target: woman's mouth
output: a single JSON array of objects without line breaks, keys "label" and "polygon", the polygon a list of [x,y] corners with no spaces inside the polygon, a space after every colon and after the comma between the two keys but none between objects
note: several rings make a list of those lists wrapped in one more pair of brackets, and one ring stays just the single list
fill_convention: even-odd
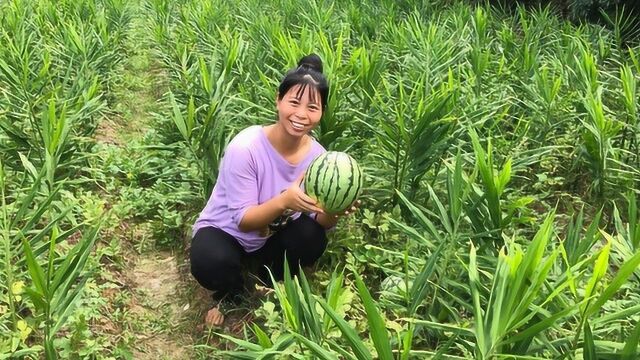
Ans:
[{"label": "woman's mouth", "polygon": [[306,125],[302,123],[291,120],[290,121],[291,123],[293,128],[296,130],[304,130]]}]

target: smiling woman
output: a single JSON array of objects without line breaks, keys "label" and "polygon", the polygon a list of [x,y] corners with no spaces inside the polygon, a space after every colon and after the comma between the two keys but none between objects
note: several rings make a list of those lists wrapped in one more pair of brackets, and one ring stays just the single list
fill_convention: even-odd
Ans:
[{"label": "smiling woman", "polygon": [[[338,217],[326,214],[316,201],[306,195],[300,184],[310,162],[327,151],[309,134],[320,122],[328,97],[328,83],[322,72],[322,61],[316,54],[302,57],[297,66],[286,74],[279,87],[276,102],[278,121],[270,126],[252,126],[240,132],[229,144],[225,150],[216,184],[208,202],[194,225],[191,252],[191,273],[202,286],[213,291],[214,298],[230,297],[237,299],[245,289],[244,269],[255,270],[257,276],[265,285],[270,286],[268,267],[276,280],[282,280],[285,255],[294,275],[299,266],[309,266],[315,263],[323,253],[327,244],[325,229],[335,226]],[[215,326],[224,320],[213,308],[205,319]]]}]

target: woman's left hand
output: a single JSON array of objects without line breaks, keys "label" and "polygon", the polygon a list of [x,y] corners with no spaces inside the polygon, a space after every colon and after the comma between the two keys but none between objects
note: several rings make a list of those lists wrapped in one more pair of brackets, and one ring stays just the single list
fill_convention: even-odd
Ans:
[{"label": "woman's left hand", "polygon": [[319,213],[316,218],[316,221],[322,225],[326,229],[333,228],[341,217],[347,216],[357,211],[361,204],[359,200],[355,202],[343,212],[335,213],[329,213],[325,212],[323,213]]},{"label": "woman's left hand", "polygon": [[353,204],[344,211],[343,212],[328,214],[329,215],[334,218],[337,219],[344,216],[347,216],[357,211],[361,204],[361,200],[356,200]]}]

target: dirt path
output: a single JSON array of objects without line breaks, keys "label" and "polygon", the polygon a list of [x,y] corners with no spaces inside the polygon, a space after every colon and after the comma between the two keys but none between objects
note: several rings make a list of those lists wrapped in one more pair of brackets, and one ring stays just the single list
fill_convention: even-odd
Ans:
[{"label": "dirt path", "polygon": [[[115,304],[118,294],[111,293],[106,297],[114,304],[109,304],[110,308],[126,314],[114,327],[118,331],[110,331],[112,336],[127,338],[127,352],[135,359],[192,359],[193,338],[192,333],[195,311],[190,302],[193,285],[185,280],[184,253],[180,251],[158,250],[153,246],[154,240],[144,222],[123,221],[112,235],[119,238],[119,255],[123,260],[119,270],[103,276],[117,278],[120,283],[119,291],[127,291],[122,305]],[[158,104],[166,88],[160,70],[151,57],[145,33],[143,14],[138,11],[131,31],[130,48],[132,53],[124,65],[122,74],[123,84],[116,91],[115,111],[102,121],[96,135],[96,140],[102,144],[105,152],[114,152],[122,156],[137,156],[136,144],[153,125],[152,112],[158,112]]]},{"label": "dirt path", "polygon": [[[240,306],[225,313],[227,319],[220,329],[205,329],[203,322],[206,312],[214,305],[210,296],[190,275],[188,259],[188,233],[167,239],[155,239],[154,234],[166,232],[156,221],[158,215],[138,214],[135,205],[148,210],[144,193],[150,189],[139,183],[117,180],[133,197],[106,191],[104,195],[112,208],[125,209],[114,212],[115,227],[106,232],[105,238],[117,243],[117,253],[111,258],[99,280],[102,285],[102,296],[106,301],[101,318],[94,322],[94,335],[102,340],[103,347],[116,358],[151,359],[204,359],[217,358],[216,350],[233,348],[232,344],[224,341],[214,333],[218,332],[244,338],[244,324],[251,323],[254,316],[252,310],[258,306],[259,300],[254,299],[251,306]],[[116,159],[105,161],[105,166],[123,167],[115,172],[119,177],[130,171],[134,173],[144,171],[135,167],[144,164],[151,157],[155,164],[165,161],[168,165],[172,159],[156,158],[149,148],[161,144],[155,131],[165,125],[154,114],[164,114],[163,99],[168,89],[168,80],[158,59],[154,59],[149,31],[145,27],[143,10],[140,6],[135,13],[127,52],[128,56],[119,75],[121,80],[113,91],[115,99],[111,104],[113,111],[100,124],[96,137],[101,153],[98,157]],[[159,249],[155,244],[161,240],[172,245],[170,251],[166,247]],[[164,199],[166,194],[156,192],[147,195]]]},{"label": "dirt path", "polygon": [[133,307],[132,311],[144,319],[140,324],[143,331],[139,334],[140,346],[134,353],[134,359],[190,359],[188,346],[193,342],[187,335],[173,332],[173,325],[183,321],[184,314],[190,307],[189,303],[182,304],[179,294],[181,283],[176,257],[168,252],[149,251],[140,255],[137,260],[131,278],[136,290],[136,297],[140,302]]}]

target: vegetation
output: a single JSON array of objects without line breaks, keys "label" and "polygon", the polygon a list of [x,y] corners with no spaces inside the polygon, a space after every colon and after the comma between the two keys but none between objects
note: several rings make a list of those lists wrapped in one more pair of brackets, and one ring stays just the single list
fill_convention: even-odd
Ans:
[{"label": "vegetation", "polygon": [[[79,1],[17,0],[0,3],[0,244],[0,358],[174,358],[469,359],[636,359],[640,337],[640,211],[640,122],[639,115],[640,47],[630,36],[628,18],[609,16],[609,26],[569,23],[548,7],[510,9],[461,1],[261,1],[85,0]],[[315,273],[287,279],[270,295],[241,304],[222,329],[199,330],[202,312],[212,305],[197,289],[184,260],[192,224],[215,183],[219,159],[229,139],[245,126],[272,122],[277,85],[286,70],[311,51],[320,55],[331,87],[329,104],[315,135],[327,149],[346,152],[356,159],[366,174],[361,212],[341,221]],[[176,277],[158,278],[162,269],[176,269]],[[145,271],[140,264],[160,264]]]}]

